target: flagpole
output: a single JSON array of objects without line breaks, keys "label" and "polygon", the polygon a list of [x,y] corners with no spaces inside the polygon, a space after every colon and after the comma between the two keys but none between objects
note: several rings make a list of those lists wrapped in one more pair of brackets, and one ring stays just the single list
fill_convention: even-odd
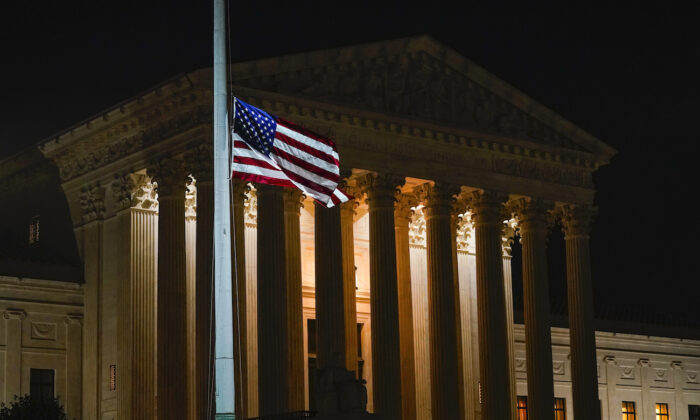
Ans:
[{"label": "flagpole", "polygon": [[214,257],[215,353],[215,418],[224,420],[235,419],[235,402],[233,337],[231,256],[230,191],[230,175],[227,103],[228,99],[226,70],[227,66],[225,22],[225,0],[214,0],[214,54],[213,82],[214,110],[213,114],[214,128],[214,229],[213,235]]}]

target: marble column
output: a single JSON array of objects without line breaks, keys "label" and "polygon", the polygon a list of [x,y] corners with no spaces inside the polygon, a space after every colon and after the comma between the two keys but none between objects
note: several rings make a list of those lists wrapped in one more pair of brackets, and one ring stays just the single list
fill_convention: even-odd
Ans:
[{"label": "marble column", "polygon": [[339,358],[342,366],[346,365],[346,339],[345,306],[343,279],[343,258],[341,246],[342,242],[340,210],[338,206],[328,209],[318,203],[314,203],[314,224],[315,271],[317,347],[317,366],[319,370],[331,366],[335,358]]},{"label": "marble column", "polygon": [[188,169],[197,180],[196,208],[195,259],[195,372],[193,380],[195,386],[195,411],[198,419],[212,419],[214,396],[213,357],[214,351],[213,322],[213,279],[212,275],[213,263],[213,177],[212,173],[213,159],[210,145],[202,144],[193,148],[192,152],[187,157]]},{"label": "marble column", "polygon": [[288,366],[289,392],[289,411],[303,411],[305,409],[304,358],[303,326],[302,281],[301,258],[300,215],[303,196],[300,190],[287,188],[283,191],[284,203],[284,221],[285,227],[287,302],[287,329],[289,348]]},{"label": "marble column", "polygon": [[416,389],[414,345],[413,317],[409,237],[409,225],[413,213],[412,208],[418,204],[418,200],[412,194],[399,194],[396,199],[394,213],[396,250],[398,301],[401,374],[402,404],[403,420],[415,420],[417,415],[416,408]]},{"label": "marble column", "polygon": [[121,312],[118,322],[118,343],[130,343],[120,345],[117,364],[118,374],[117,400],[120,416],[128,418],[155,418],[156,408],[156,302],[157,279],[156,255],[157,249],[158,201],[154,186],[145,174],[123,174],[116,175],[111,187],[117,227],[111,240],[119,243],[117,257],[122,259],[117,263]]},{"label": "marble column", "polygon": [[459,374],[460,362],[458,358],[456,293],[455,286],[453,255],[454,250],[452,242],[455,238],[451,231],[452,227],[451,215],[453,195],[458,192],[458,187],[436,182],[434,185],[426,184],[419,187],[418,192],[425,206],[423,210],[426,222],[426,234],[430,335],[429,333],[430,349],[432,416],[436,419],[451,419],[458,418],[461,412],[460,405],[460,383],[462,379]]},{"label": "marble column", "polygon": [[258,206],[257,210],[258,224],[257,256],[258,342],[258,366],[259,416],[264,416],[289,412],[289,387],[288,368],[289,348],[286,318],[288,314],[286,257],[285,242],[281,236],[285,230],[285,221],[282,188],[268,185],[257,185]]},{"label": "marble column", "polygon": [[534,419],[551,420],[555,417],[552,408],[554,395],[552,369],[552,354],[548,270],[546,250],[547,234],[547,212],[550,208],[549,204],[537,199],[521,199],[516,202],[522,247],[523,290],[524,306],[525,336],[528,401],[528,415]]},{"label": "marble column", "polygon": [[186,173],[182,162],[168,158],[164,158],[149,168],[149,174],[158,184],[159,215],[158,219],[157,308],[157,417],[162,419],[171,418],[181,418],[184,413],[188,413],[187,374],[187,315],[186,311],[187,301],[185,225],[185,203]]},{"label": "marble column", "polygon": [[588,206],[564,206],[562,220],[565,235],[566,249],[567,280],[571,359],[572,392],[575,418],[600,419],[596,359],[596,349],[594,325],[594,308],[590,262],[590,251],[589,238],[592,221],[595,214],[595,209]]},{"label": "marble column", "polygon": [[231,184],[232,194],[232,210],[231,214],[233,233],[231,237],[232,267],[232,273],[236,282],[232,292],[233,323],[234,359],[235,368],[236,418],[244,419],[250,416],[248,404],[248,342],[247,335],[248,335],[247,286],[245,232],[245,204],[246,194],[249,190],[248,183],[234,179]]},{"label": "marble column", "polygon": [[452,201],[453,202],[450,218],[451,245],[452,249],[453,282],[455,301],[455,324],[457,362],[458,388],[459,418],[464,420],[466,416],[465,383],[464,349],[462,345],[462,318],[461,313],[463,308],[461,306],[458,265],[457,244],[457,232],[459,219],[458,216],[466,211],[466,207],[462,199]]},{"label": "marble column", "polygon": [[[506,314],[507,335],[508,357],[508,369],[510,380],[510,386],[509,399],[511,406],[515,407],[517,403],[517,387],[515,375],[515,355],[514,348],[515,344],[514,331],[513,299],[512,288],[512,243],[515,232],[515,219],[510,219],[505,227],[502,239],[503,261],[504,283]],[[517,420],[517,410],[513,410],[511,420]]]},{"label": "marble column", "polygon": [[[354,237],[353,228],[355,212],[359,203],[355,198],[347,202],[340,205],[341,243],[343,267],[343,288],[345,336],[345,368],[350,371],[359,373],[358,362],[358,340],[356,302],[356,292],[354,248]],[[355,197],[359,196],[360,192],[347,187],[343,185],[344,190]]]},{"label": "marble column", "polygon": [[506,314],[502,256],[502,242],[501,235],[503,224],[502,208],[507,196],[492,192],[474,192],[471,197],[470,204],[475,230],[477,288],[479,351],[479,362],[482,404],[482,419],[487,420],[499,420],[511,418],[514,407],[503,403],[504,398],[508,396],[510,391],[510,378],[508,370],[508,356]]},{"label": "marble column", "polygon": [[391,174],[369,173],[360,181],[366,195],[369,208],[370,289],[372,356],[372,367],[374,412],[386,418],[402,419],[401,363],[400,358],[400,346],[396,248],[394,222],[394,205],[396,190],[405,182],[403,177]]},{"label": "marble column", "polygon": [[196,367],[197,363],[196,356],[196,286],[196,253],[197,206],[196,199],[199,187],[195,177],[189,185],[185,197],[185,221],[186,263],[186,276],[187,288],[186,292],[187,330],[187,358],[188,362],[187,369],[187,383],[189,404],[187,418],[190,419],[199,419],[197,400],[198,389],[196,381]]},{"label": "marble column", "polygon": [[23,395],[21,391],[21,375],[22,365],[21,361],[22,347],[22,322],[26,317],[26,312],[21,309],[6,309],[3,314],[5,321],[5,331],[6,335],[5,340],[6,345],[5,350],[5,370],[4,374],[5,386],[5,390],[4,401],[11,402],[15,395]]},{"label": "marble column", "polygon": [[81,418],[81,396],[80,387],[74,384],[81,384],[82,374],[82,338],[83,314],[69,314],[65,317],[66,331],[66,373],[67,379],[66,395],[64,400],[66,412],[69,418]]}]

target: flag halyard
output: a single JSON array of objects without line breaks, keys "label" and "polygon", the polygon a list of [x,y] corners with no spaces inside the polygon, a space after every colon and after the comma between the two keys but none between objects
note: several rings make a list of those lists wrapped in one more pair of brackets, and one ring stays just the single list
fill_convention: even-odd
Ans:
[{"label": "flag halyard", "polygon": [[246,181],[298,189],[328,208],[347,201],[352,198],[337,187],[340,181],[339,156],[333,141],[288,121],[271,115],[236,98],[234,102],[234,119],[231,130],[232,138],[232,176]]}]

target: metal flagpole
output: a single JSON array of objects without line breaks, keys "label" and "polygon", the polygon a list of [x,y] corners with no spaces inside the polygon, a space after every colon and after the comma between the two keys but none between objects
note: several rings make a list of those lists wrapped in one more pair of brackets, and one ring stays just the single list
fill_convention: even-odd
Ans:
[{"label": "metal flagpole", "polygon": [[230,175],[227,103],[228,99],[226,69],[227,65],[225,23],[225,0],[214,0],[214,73],[213,82],[214,110],[213,115],[214,123],[214,249],[215,361],[215,419],[235,419],[235,397],[234,374],[231,257],[230,189]]}]

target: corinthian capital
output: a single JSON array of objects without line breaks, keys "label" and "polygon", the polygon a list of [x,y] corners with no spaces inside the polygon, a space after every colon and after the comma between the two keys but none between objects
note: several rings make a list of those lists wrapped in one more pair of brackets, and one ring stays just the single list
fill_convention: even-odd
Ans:
[{"label": "corinthian capital", "polygon": [[548,201],[536,198],[519,198],[508,203],[507,207],[510,211],[517,219],[519,227],[522,233],[526,234],[531,231],[545,231],[552,225],[553,219],[552,215],[553,203]]},{"label": "corinthian capital", "polygon": [[579,236],[589,237],[594,217],[597,215],[597,208],[592,206],[584,205],[564,205],[559,211],[565,236],[567,238]]},{"label": "corinthian capital", "polygon": [[184,199],[185,190],[190,181],[184,164],[182,161],[170,158],[163,158],[153,163],[148,169],[147,173],[157,185],[157,191],[161,199],[168,197],[181,197]]},{"label": "corinthian capital", "polygon": [[425,183],[414,188],[414,192],[424,205],[424,213],[427,220],[436,214],[451,215],[454,210],[455,195],[459,193],[460,187],[454,184],[439,182],[433,183]]},{"label": "corinthian capital", "polygon": [[405,177],[396,174],[380,173],[368,173],[358,179],[358,184],[367,197],[367,201],[370,206],[370,211],[373,209],[388,207],[392,208],[396,192],[405,182]]},{"label": "corinthian capital", "polygon": [[301,190],[294,188],[285,188],[282,192],[285,213],[294,213],[299,215],[302,207],[303,209],[303,201],[306,197]]},{"label": "corinthian capital", "polygon": [[131,173],[125,173],[121,174],[115,174],[111,187],[112,200],[115,213],[130,208],[137,208],[145,210],[157,210],[157,195],[154,187],[149,178],[145,174]]},{"label": "corinthian capital", "polygon": [[197,194],[196,181],[192,180],[190,187],[186,190],[185,195],[185,216],[187,221],[195,221],[197,212]]},{"label": "corinthian capital", "polygon": [[504,205],[508,198],[507,194],[493,191],[475,191],[465,196],[467,204],[472,214],[472,219],[475,225],[489,224],[499,226],[501,225],[504,219],[508,219]]},{"label": "corinthian capital", "polygon": [[419,204],[419,202],[416,196],[412,194],[403,193],[398,190],[395,197],[394,209],[395,223],[397,227],[400,226],[406,227],[411,221],[414,212],[413,208]]}]

